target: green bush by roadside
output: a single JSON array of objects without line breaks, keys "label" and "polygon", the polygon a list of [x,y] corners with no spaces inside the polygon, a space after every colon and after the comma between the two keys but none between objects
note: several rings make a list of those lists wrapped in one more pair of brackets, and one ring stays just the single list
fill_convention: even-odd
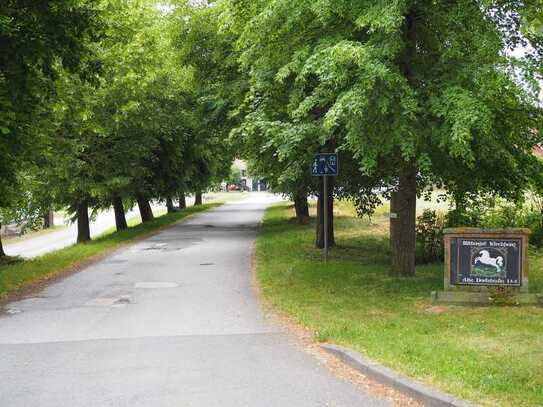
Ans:
[{"label": "green bush by roadside", "polygon": [[465,207],[452,210],[447,213],[433,209],[425,209],[421,215],[417,217],[417,247],[416,256],[417,264],[426,264],[443,260],[443,229],[449,227],[464,227],[469,226],[483,228],[527,228],[531,230],[530,243],[534,249],[541,249],[543,245],[543,199],[533,194],[525,203],[513,203],[497,198],[484,198],[470,199]]},{"label": "green bush by roadside", "polygon": [[447,227],[468,226],[487,228],[526,228],[531,229],[530,244],[538,248],[543,247],[543,199],[537,195],[531,194],[524,203],[514,203],[498,198],[484,198],[470,199],[464,208],[451,211],[447,214],[445,223]]}]

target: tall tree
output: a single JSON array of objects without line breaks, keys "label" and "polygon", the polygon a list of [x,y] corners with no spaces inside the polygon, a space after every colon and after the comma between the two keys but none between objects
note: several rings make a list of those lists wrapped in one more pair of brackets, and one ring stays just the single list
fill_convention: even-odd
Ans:
[{"label": "tall tree", "polygon": [[42,2],[7,0],[0,3],[0,156],[0,208],[7,208],[13,205],[14,192],[17,188],[17,173],[41,153],[42,137],[47,134],[49,105],[54,100],[53,83],[58,71],[55,66],[60,65],[68,71],[81,73],[85,76],[89,76],[93,73],[92,60],[92,49],[103,29],[103,21],[99,2],[87,0],[77,0],[68,2],[61,0],[50,0]]},{"label": "tall tree", "polygon": [[[423,189],[437,183],[453,191],[487,189],[498,195],[513,196],[536,177],[541,165],[531,155],[532,147],[541,140],[533,128],[541,128],[541,111],[536,108],[536,94],[515,82],[513,72],[520,69],[526,78],[533,74],[535,64],[521,64],[507,57],[503,49],[521,44],[519,13],[531,2],[477,2],[461,0],[451,2],[417,1],[300,1],[274,0],[266,3],[244,27],[240,42],[244,51],[241,60],[256,83],[270,83],[267,87],[258,86],[253,101],[256,107],[278,102],[268,90],[274,86],[281,89],[289,121],[294,128],[316,127],[313,138],[322,146],[331,141],[343,150],[349,150],[358,162],[363,174],[389,187],[394,213],[391,222],[392,273],[406,275],[414,275],[415,225],[416,197]],[[293,130],[288,142],[295,147],[307,141]],[[532,58],[541,58],[541,44],[534,40]],[[237,11],[240,3],[231,1],[232,8]]]},{"label": "tall tree", "polygon": [[184,1],[179,1],[172,17],[174,23],[172,29],[178,64],[187,68],[192,74],[190,83],[192,100],[191,109],[193,113],[190,130],[184,149],[184,163],[186,170],[186,191],[190,191],[198,195],[212,185],[227,177],[234,155],[234,151],[228,137],[231,130],[237,123],[237,118],[231,113],[240,103],[245,86],[245,82],[238,70],[237,55],[234,51],[234,42],[236,37],[226,30],[221,30],[220,20],[223,6],[220,2],[212,6]]}]

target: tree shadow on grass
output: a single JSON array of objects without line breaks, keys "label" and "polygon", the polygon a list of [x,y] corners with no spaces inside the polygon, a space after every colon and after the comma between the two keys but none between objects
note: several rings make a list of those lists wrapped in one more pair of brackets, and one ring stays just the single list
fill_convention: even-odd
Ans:
[{"label": "tree shadow on grass", "polygon": [[393,295],[397,297],[429,297],[431,291],[443,289],[443,267],[441,263],[418,266],[415,277],[390,276],[390,251],[388,238],[380,236],[358,236],[354,238],[337,238],[338,243],[330,252],[328,263],[322,264],[322,255],[318,249],[311,248],[310,253],[306,253],[306,258],[318,265],[315,269],[321,283],[342,290],[358,290],[361,294],[370,292],[374,295]]},{"label": "tree shadow on grass", "polygon": [[407,278],[390,275],[390,256],[389,239],[386,233],[386,225],[344,215],[336,216],[336,246],[330,249],[328,262],[324,262],[322,250],[315,247],[314,238],[315,218],[313,217],[309,225],[294,225],[290,217],[285,216],[285,207],[280,206],[271,209],[266,218],[264,227],[261,232],[267,243],[271,244],[271,249],[266,254],[272,256],[275,262],[289,262],[289,269],[295,269],[288,276],[289,284],[297,280],[300,284],[334,292],[348,293],[354,296],[368,294],[377,297],[394,296],[395,300],[428,297],[432,290],[443,289],[443,264],[434,264],[418,266],[416,276]]}]

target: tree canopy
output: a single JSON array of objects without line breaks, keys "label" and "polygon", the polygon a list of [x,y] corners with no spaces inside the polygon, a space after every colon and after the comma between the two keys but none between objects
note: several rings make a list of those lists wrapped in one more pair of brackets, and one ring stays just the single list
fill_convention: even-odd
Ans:
[{"label": "tree canopy", "polygon": [[[31,2],[9,2],[0,9],[2,60],[0,103],[10,109],[2,109],[0,120],[2,160],[0,204],[5,218],[14,219],[14,212],[7,209],[16,205],[21,195],[34,202],[38,212],[54,207],[70,209],[81,225],[79,241],[89,240],[88,210],[114,206],[119,225],[125,225],[124,206],[138,203],[144,221],[153,218],[149,200],[171,200],[186,191],[200,192],[227,175],[233,156],[227,138],[231,125],[229,114],[233,93],[226,89],[234,78],[218,67],[227,52],[227,40],[218,43],[217,17],[211,8],[200,8],[180,2],[173,8],[152,0],[123,1],[106,0],[99,2],[74,1],[66,2],[51,1],[38,6]],[[206,40],[215,53],[195,52],[197,45]],[[17,183],[28,178],[33,182]]]},{"label": "tree canopy", "polygon": [[[124,206],[138,204],[143,220],[153,218],[149,200],[165,200],[170,208],[174,198],[188,192],[198,193],[228,177],[234,156],[248,159],[251,172],[268,180],[273,189],[291,196],[302,221],[308,214],[307,195],[316,194],[322,199],[321,184],[308,173],[314,153],[338,151],[342,166],[330,197],[353,200],[360,214],[371,214],[383,197],[391,200],[391,242],[394,273],[413,275],[416,197],[437,186],[444,189],[459,205],[472,193],[488,194],[521,200],[526,188],[542,186],[543,165],[531,152],[541,142],[542,116],[540,100],[543,48],[541,1],[458,0],[450,2],[427,0],[348,1],[342,0],[267,0],[173,1],[135,0],[18,2],[8,0],[0,6],[0,152],[4,158],[0,163],[0,208],[11,208],[21,196],[30,197],[40,210],[68,206],[88,230],[87,210],[114,206],[119,228],[125,225]],[[317,244],[322,242],[322,211],[318,211]],[[91,238],[83,227],[81,241]]]},{"label": "tree canopy", "polygon": [[[427,187],[440,185],[459,198],[468,191],[483,191],[518,199],[531,182],[540,182],[542,166],[532,154],[533,147],[540,142],[541,112],[537,106],[538,84],[528,80],[540,74],[542,50],[541,38],[535,35],[522,35],[522,15],[533,15],[537,2],[509,2],[359,1],[297,1],[275,0],[257,5],[234,1],[229,2],[230,15],[238,16],[240,62],[250,81],[242,134],[258,159],[260,151],[269,151],[265,156],[281,164],[270,162],[283,175],[299,165],[301,173],[311,154],[323,149],[348,150],[359,164],[358,182],[365,175],[368,187],[384,185],[392,195],[393,211],[401,212],[391,226],[393,251],[414,253],[415,196]],[[395,264],[398,273],[414,273],[414,255]],[[530,44],[531,48],[526,58],[510,58],[505,51]]]}]

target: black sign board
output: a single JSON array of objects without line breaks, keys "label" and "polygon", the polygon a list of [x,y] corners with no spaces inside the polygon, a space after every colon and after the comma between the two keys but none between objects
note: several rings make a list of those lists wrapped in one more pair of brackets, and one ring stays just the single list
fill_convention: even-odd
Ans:
[{"label": "black sign board", "polygon": [[451,239],[450,254],[451,258],[450,267],[451,285],[479,286],[507,286],[520,287],[522,283],[522,239],[494,239],[458,237]]}]

